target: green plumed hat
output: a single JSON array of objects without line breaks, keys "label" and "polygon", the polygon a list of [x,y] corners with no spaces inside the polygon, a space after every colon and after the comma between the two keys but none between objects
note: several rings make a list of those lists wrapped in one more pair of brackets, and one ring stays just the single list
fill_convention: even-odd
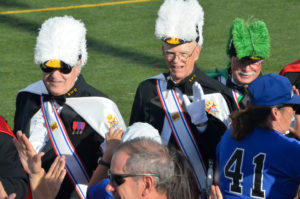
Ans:
[{"label": "green plumed hat", "polygon": [[254,21],[251,19],[246,22],[242,19],[238,18],[234,20],[232,25],[230,29],[229,37],[226,50],[227,54],[231,56],[235,56],[239,59],[245,58],[249,58],[254,60],[257,59],[264,59],[268,57],[270,53],[270,42],[269,33],[267,28],[264,22],[258,20]]}]

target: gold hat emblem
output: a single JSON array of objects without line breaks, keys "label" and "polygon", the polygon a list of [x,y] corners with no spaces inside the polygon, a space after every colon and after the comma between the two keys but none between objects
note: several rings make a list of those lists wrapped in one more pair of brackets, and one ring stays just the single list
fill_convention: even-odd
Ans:
[{"label": "gold hat emblem", "polygon": [[45,63],[45,66],[53,68],[61,68],[61,61],[59,60],[53,59],[55,60],[50,60]]}]

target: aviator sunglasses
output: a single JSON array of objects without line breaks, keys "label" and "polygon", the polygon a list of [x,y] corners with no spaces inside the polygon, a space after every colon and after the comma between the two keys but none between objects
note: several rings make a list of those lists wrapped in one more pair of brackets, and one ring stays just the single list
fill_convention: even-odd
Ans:
[{"label": "aviator sunglasses", "polygon": [[69,74],[72,70],[72,66],[69,65],[62,61],[60,61],[60,68],[57,68],[49,67],[46,65],[49,61],[50,60],[46,61],[40,65],[41,70],[45,73],[50,73],[56,70],[58,70],[62,73],[65,74]]},{"label": "aviator sunglasses", "polygon": [[108,177],[110,180],[110,181],[113,185],[118,186],[122,185],[125,181],[125,179],[123,178],[130,177],[142,176],[149,175],[158,177],[158,175],[156,174],[121,174],[111,173],[110,168],[108,171]]}]

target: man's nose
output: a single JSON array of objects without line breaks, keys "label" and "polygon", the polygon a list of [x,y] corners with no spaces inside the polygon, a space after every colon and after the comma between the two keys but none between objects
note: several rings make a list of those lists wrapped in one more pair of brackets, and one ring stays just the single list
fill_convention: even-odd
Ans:
[{"label": "man's nose", "polygon": [[105,189],[107,190],[105,191],[112,192],[116,189],[115,188],[111,183],[112,182],[109,182],[106,187]]},{"label": "man's nose", "polygon": [[61,75],[61,72],[59,70],[56,70],[52,71],[50,75],[53,77],[56,77]]}]

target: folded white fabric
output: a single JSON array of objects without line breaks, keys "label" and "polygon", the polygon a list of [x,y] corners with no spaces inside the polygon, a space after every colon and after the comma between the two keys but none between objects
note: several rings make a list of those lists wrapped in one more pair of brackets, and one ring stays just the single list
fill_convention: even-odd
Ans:
[{"label": "folded white fabric", "polygon": [[162,143],[162,142],[161,138],[157,129],[156,129],[151,125],[147,123],[137,122],[127,128],[122,137],[122,142],[125,142],[139,137],[143,137],[150,138],[158,142],[158,143]]}]

